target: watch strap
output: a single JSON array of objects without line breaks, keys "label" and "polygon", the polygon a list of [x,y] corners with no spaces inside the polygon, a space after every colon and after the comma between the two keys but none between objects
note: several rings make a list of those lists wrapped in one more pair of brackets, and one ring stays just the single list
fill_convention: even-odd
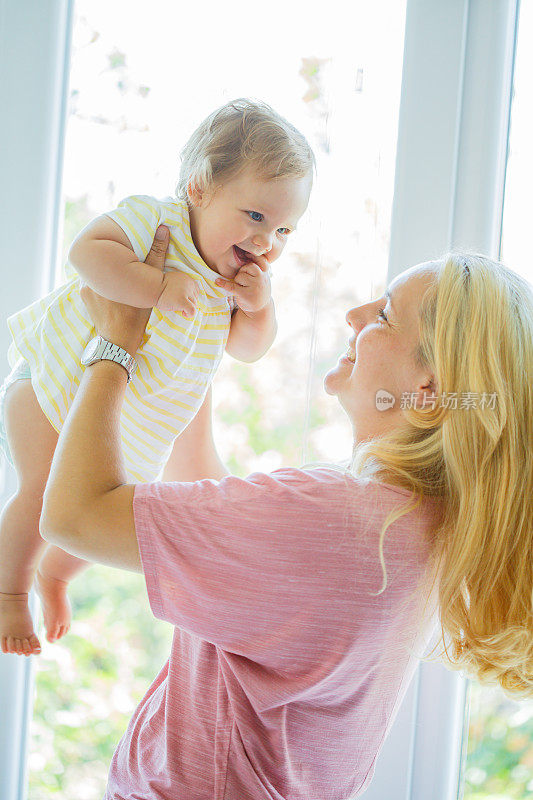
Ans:
[{"label": "watch strap", "polygon": [[128,383],[130,382],[137,368],[137,361],[126,350],[115,344],[104,339],[105,345],[100,358],[102,360],[110,360],[120,364],[125,368],[128,374]]},{"label": "watch strap", "polygon": [[126,369],[128,376],[128,383],[130,382],[137,368],[137,361],[125,349],[109,341],[98,335],[96,348],[90,358],[86,361],[82,356],[82,363],[88,366],[102,360],[110,360],[118,363]]}]

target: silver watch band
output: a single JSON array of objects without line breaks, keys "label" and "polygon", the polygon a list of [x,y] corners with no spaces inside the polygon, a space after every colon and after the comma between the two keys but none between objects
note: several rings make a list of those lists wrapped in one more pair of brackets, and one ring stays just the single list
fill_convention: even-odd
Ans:
[{"label": "silver watch band", "polygon": [[100,360],[111,360],[122,365],[126,370],[128,374],[128,384],[131,380],[137,368],[137,364],[134,358],[125,350],[117,345],[105,340],[105,345]]},{"label": "silver watch band", "polygon": [[137,368],[137,363],[133,357],[124,349],[117,345],[105,339],[101,336],[97,334],[87,345],[81,358],[81,365],[89,366],[101,360],[110,360],[118,363],[126,369],[128,376],[128,383],[130,382]]}]

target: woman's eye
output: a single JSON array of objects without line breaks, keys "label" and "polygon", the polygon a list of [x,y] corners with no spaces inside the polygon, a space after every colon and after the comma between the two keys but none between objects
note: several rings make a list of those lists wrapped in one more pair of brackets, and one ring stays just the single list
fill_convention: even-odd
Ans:
[{"label": "woman's eye", "polygon": [[382,319],[387,322],[388,322],[388,319],[386,315],[384,314],[384,310],[382,309],[378,309],[377,316],[377,317]]},{"label": "woman's eye", "polygon": [[288,228],[281,228],[277,230],[277,231],[283,235],[287,235],[290,234],[291,230]]},{"label": "woman's eye", "polygon": [[252,220],[258,222],[262,221],[263,217],[263,216],[260,212],[252,211],[247,211],[248,214]]}]

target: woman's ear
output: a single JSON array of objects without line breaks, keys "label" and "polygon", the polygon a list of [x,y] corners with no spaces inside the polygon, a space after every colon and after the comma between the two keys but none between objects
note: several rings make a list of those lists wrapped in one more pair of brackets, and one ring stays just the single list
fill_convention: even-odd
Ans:
[{"label": "woman's ear", "polygon": [[417,391],[413,393],[412,397],[416,408],[423,408],[427,405],[434,405],[436,398],[438,398],[438,385],[435,376],[429,375],[422,380],[417,388]]}]

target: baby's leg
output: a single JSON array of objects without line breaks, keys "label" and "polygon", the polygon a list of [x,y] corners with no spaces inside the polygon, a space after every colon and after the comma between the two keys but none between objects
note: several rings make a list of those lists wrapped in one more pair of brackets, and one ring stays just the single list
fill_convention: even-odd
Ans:
[{"label": "baby's leg", "polygon": [[3,510],[0,528],[1,541],[0,580],[0,589],[13,594],[28,591],[31,585],[36,565],[45,545],[38,532],[38,526],[44,490],[58,436],[39,406],[29,380],[18,380],[8,388],[5,399],[4,416],[6,432],[18,480],[18,488]]},{"label": "baby's leg", "polygon": [[6,392],[4,410],[5,427],[13,460],[18,475],[18,489],[5,506],[0,521],[0,642],[2,651],[27,655],[40,650],[39,642],[34,630],[28,606],[28,594],[39,558],[45,546],[39,532],[39,520],[44,490],[58,436],[39,406],[29,380],[17,380]]},{"label": "baby's leg", "polygon": [[52,642],[61,637],[69,630],[72,613],[67,593],[68,582],[89,566],[89,562],[74,556],[53,545],[48,545],[39,563],[35,578],[35,585],[41,601],[48,642]]}]

